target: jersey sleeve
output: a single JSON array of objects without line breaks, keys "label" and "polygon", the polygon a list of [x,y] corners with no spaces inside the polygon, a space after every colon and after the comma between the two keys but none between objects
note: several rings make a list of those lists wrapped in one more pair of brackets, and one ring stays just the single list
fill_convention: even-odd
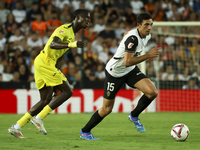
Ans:
[{"label": "jersey sleeve", "polygon": [[132,35],[133,36],[130,36],[126,39],[124,43],[125,45],[125,51],[128,52],[134,53],[136,50],[137,45],[138,47],[138,40],[136,36]]}]

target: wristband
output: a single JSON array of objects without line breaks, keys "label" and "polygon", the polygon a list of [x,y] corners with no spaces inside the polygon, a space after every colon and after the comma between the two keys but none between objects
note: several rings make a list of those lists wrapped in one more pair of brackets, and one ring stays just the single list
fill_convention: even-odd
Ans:
[{"label": "wristband", "polygon": [[77,41],[70,43],[68,43],[68,47],[71,48],[76,48],[77,46]]}]

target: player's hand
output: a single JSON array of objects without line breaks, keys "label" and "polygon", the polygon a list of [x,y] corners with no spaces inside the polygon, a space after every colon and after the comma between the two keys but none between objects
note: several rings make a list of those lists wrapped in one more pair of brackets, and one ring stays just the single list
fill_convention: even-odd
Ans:
[{"label": "player's hand", "polygon": [[147,54],[148,54],[148,58],[154,58],[159,56],[159,51],[160,47],[155,47],[151,49]]},{"label": "player's hand", "polygon": [[77,41],[77,47],[81,48],[85,47],[85,43],[81,41]]}]

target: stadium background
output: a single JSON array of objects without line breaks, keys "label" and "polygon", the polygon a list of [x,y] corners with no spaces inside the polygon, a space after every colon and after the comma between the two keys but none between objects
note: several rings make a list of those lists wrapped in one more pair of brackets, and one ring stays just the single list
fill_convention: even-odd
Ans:
[{"label": "stadium background", "polygon": [[[36,0],[32,1],[26,0],[0,0],[0,88],[1,100],[0,113],[24,113],[39,100],[39,92],[35,89],[34,78],[34,59],[44,46],[54,29],[62,24],[69,23],[72,21],[74,10],[81,8],[90,10],[92,14],[92,22],[89,29],[82,30],[76,34],[76,40],[83,40],[88,44],[84,49],[75,48],[68,51],[62,61],[62,65],[61,69],[74,89],[74,94],[70,100],[54,111],[54,113],[71,113],[92,112],[101,107],[103,91],[103,82],[105,77],[104,70],[106,62],[113,56],[121,39],[123,34],[129,30],[136,27],[136,17],[141,12],[149,12],[152,16],[155,22],[163,22],[164,25],[156,26],[153,28],[151,41],[149,42],[145,51],[149,51],[152,46],[160,46],[160,58],[146,61],[143,66],[139,65],[147,75],[155,84],[159,90],[159,95],[157,98],[146,111],[150,112],[161,111],[200,111],[199,86],[200,88],[200,41],[199,37],[200,29],[199,25],[192,25],[192,23],[200,21],[200,2],[196,0],[162,0],[158,1],[152,0],[129,0],[125,1],[121,0],[91,0],[87,1],[73,0],[46,0],[42,1]],[[114,112],[128,112],[134,108],[140,95],[139,91],[130,89],[125,84],[117,96]],[[166,22],[181,22],[182,25],[167,25]],[[190,26],[183,24],[191,22]]]}]

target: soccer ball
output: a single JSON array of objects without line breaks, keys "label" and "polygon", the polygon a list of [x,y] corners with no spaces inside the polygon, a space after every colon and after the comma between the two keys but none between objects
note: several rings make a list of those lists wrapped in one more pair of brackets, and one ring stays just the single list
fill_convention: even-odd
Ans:
[{"label": "soccer ball", "polygon": [[189,136],[189,128],[184,124],[181,123],[174,125],[171,130],[171,135],[174,140],[179,141],[185,141]]}]

